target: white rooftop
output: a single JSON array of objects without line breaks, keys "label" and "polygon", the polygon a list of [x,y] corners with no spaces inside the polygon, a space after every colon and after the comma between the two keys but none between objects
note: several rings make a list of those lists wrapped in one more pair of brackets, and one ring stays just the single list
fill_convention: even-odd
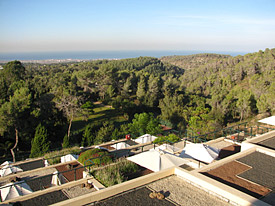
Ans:
[{"label": "white rooftop", "polygon": [[265,118],[261,120],[258,121],[258,122],[267,124],[275,126],[275,116],[270,116],[272,117]]}]

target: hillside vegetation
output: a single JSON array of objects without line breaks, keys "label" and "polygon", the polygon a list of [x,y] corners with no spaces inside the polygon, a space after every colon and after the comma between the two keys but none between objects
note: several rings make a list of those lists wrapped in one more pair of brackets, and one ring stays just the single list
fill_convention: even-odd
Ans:
[{"label": "hillside vegetation", "polygon": [[[101,60],[76,63],[65,63],[45,65],[37,64],[22,64],[18,61],[8,62],[0,72],[0,115],[1,155],[4,156],[16,149],[30,151],[32,139],[36,138],[51,142],[50,148],[67,147],[75,144],[86,146],[124,137],[128,133],[136,136],[146,132],[159,133],[159,123],[169,125],[182,132],[188,129],[198,133],[203,133],[224,127],[229,123],[240,121],[260,113],[275,113],[275,49],[267,49],[255,53],[233,57],[225,55],[206,54],[164,57],[160,59],[149,57],[143,57],[119,60]],[[36,144],[43,152],[47,147],[43,145]]]}]

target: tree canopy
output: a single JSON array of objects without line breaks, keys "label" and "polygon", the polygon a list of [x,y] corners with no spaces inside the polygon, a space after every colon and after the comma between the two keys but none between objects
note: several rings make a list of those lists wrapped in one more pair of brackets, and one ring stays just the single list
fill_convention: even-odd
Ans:
[{"label": "tree canopy", "polygon": [[[183,56],[170,56],[159,58],[145,57],[117,60],[100,60],[80,62],[54,64],[22,63],[18,61],[13,61],[5,64],[0,72],[0,115],[1,155],[7,155],[7,145],[12,151],[16,148],[27,151],[31,151],[31,142],[35,135],[34,129],[40,124],[47,128],[48,139],[51,143],[50,147],[62,147],[63,140],[69,140],[69,144],[88,145],[125,137],[125,135],[131,133],[134,137],[146,133],[157,134],[161,131],[159,126],[160,122],[170,125],[174,128],[183,132],[187,129],[197,133],[204,133],[219,128],[236,121],[242,121],[257,114],[264,113],[275,114],[275,49],[266,49],[266,50],[235,57],[215,54],[203,54]],[[113,121],[109,113],[100,112],[94,116],[95,102],[99,102],[115,111],[111,114],[122,114],[120,120]],[[77,128],[83,117],[88,128]],[[107,116],[103,121],[101,115]]]}]

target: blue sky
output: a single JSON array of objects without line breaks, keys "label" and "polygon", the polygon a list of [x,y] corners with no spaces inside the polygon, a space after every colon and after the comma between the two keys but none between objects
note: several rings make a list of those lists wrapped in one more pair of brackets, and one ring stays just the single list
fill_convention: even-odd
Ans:
[{"label": "blue sky", "polygon": [[186,50],[209,51],[226,51],[253,52],[262,49],[275,47],[275,0],[232,0],[228,1],[218,0],[150,0],[49,0],[0,0],[0,52],[22,52],[45,51],[74,51],[97,50]]}]

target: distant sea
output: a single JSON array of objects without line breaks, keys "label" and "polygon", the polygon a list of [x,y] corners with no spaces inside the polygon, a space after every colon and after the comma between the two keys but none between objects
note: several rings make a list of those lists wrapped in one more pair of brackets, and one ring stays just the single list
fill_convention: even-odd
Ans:
[{"label": "distant sea", "polygon": [[149,50],[142,51],[140,50],[136,51],[132,50],[130,51],[85,51],[63,52],[36,52],[14,53],[0,53],[0,61],[24,60],[40,60],[59,59],[57,60],[64,59],[73,59],[84,60],[107,59],[116,59],[133,58],[143,56],[147,56],[159,58],[163,56],[180,55],[187,55],[203,53],[212,53],[229,55],[233,56],[242,55],[246,54],[242,52],[231,52],[199,51],[170,51],[172,50],[166,51],[147,51]]}]

